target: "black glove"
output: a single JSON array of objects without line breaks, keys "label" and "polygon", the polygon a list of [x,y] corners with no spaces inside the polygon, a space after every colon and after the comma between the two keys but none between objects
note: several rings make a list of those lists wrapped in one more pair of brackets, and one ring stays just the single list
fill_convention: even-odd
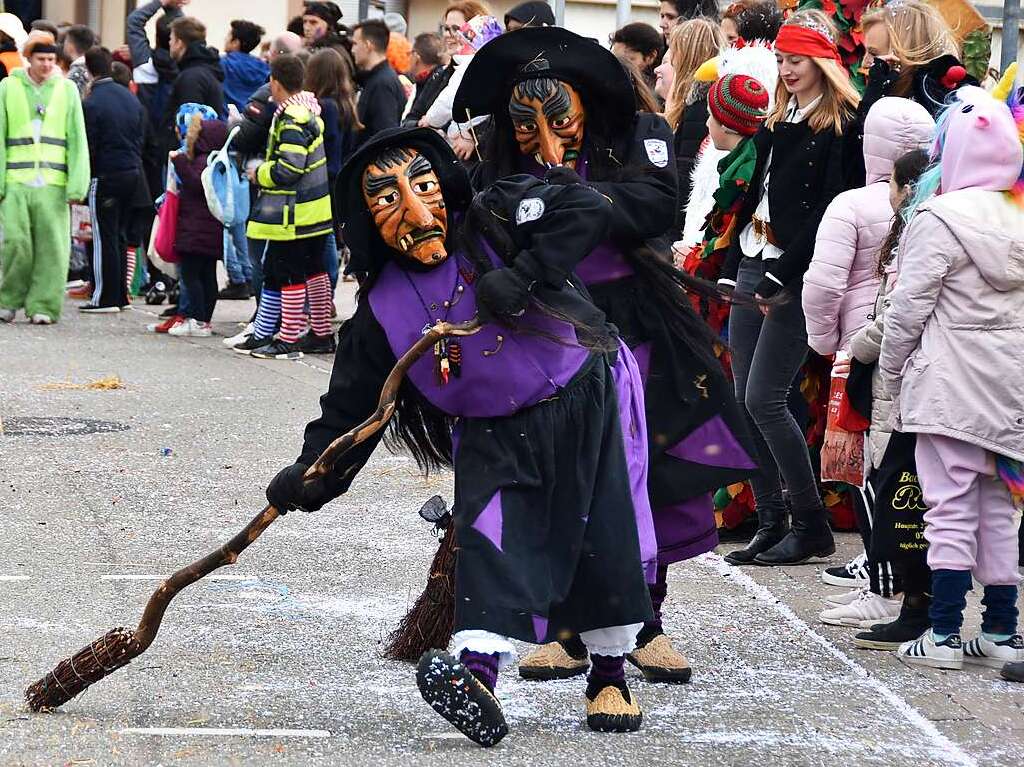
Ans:
[{"label": "black glove", "polygon": [[545,174],[545,180],[548,184],[555,185],[560,185],[583,184],[584,182],[574,169],[564,166],[556,166],[548,169]]},{"label": "black glove", "polygon": [[296,463],[281,470],[271,481],[266,490],[266,496],[269,502],[283,514],[296,509],[309,512],[318,511],[334,497],[329,492],[323,477],[306,482],[302,479],[309,467],[301,463]]},{"label": "black glove", "polygon": [[507,321],[524,313],[530,299],[529,284],[514,268],[497,268],[482,275],[476,282],[476,300],[479,317],[482,322]]}]

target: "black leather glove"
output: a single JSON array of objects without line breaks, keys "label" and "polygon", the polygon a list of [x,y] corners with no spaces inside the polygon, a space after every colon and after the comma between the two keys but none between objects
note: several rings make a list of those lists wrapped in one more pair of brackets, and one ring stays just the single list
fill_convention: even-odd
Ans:
[{"label": "black leather glove", "polygon": [[497,268],[482,275],[476,282],[476,300],[479,317],[482,322],[506,321],[523,314],[530,300],[529,285],[523,277],[513,268]]},{"label": "black leather glove", "polygon": [[545,181],[552,185],[563,185],[580,184],[585,183],[574,169],[564,166],[556,166],[548,169],[545,174]]},{"label": "black leather glove", "polygon": [[266,496],[269,502],[283,514],[296,509],[308,512],[319,511],[332,497],[323,478],[318,478],[308,482],[303,482],[303,476],[309,467],[301,463],[296,463],[281,470],[271,481],[266,490]]}]

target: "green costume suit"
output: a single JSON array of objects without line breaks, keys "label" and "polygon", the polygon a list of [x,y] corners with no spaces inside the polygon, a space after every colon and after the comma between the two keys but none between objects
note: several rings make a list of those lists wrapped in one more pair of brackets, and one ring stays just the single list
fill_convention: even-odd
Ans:
[{"label": "green costume suit", "polygon": [[70,239],[69,201],[84,199],[88,191],[90,170],[87,140],[81,103],[75,85],[58,74],[37,85],[21,68],[0,83],[0,134],[3,138],[5,151],[0,153],[0,218],[3,226],[0,250],[0,309],[24,309],[27,315],[44,314],[55,320],[60,318],[71,244]]}]

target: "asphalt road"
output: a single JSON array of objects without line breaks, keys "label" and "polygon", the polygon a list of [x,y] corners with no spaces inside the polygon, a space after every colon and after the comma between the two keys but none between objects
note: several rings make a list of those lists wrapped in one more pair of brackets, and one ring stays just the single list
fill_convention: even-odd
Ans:
[{"label": "asphalt road", "polygon": [[[134,625],[158,580],[225,541],[262,507],[266,480],[296,456],[304,423],[317,412],[317,398],[327,383],[330,360],[259,361],[226,351],[218,338],[188,341],[145,334],[152,317],[142,305],[119,316],[80,316],[71,309],[55,327],[0,326],[0,415],[9,429],[0,444],[0,765],[553,765],[1017,765],[1024,756],[1024,687],[1000,681],[994,670],[946,672],[905,668],[889,654],[855,650],[851,632],[815,622],[826,588],[816,567],[735,571],[713,555],[671,569],[665,622],[695,668],[693,683],[676,687],[645,684],[634,671],[627,672],[646,713],[642,732],[625,736],[593,734],[583,724],[583,682],[526,683],[511,671],[502,673],[498,692],[513,731],[498,747],[485,752],[457,734],[419,699],[410,666],[381,659],[381,642],[421,589],[436,543],[415,511],[434,492],[451,497],[451,476],[419,477],[410,458],[379,450],[347,495],[316,515],[293,513],[278,522],[233,566],[185,591],[172,605],[156,643],[144,656],[52,714],[31,714],[22,701],[23,688],[62,659],[115,625]],[[11,433],[34,428],[30,418],[99,419],[107,430],[77,435],[73,423],[55,435]],[[248,308],[235,301],[218,308],[218,331],[229,335]],[[118,375],[122,390],[80,390],[66,385]],[[977,626],[977,596],[972,594],[966,636]],[[855,553],[856,536],[841,536],[841,556]],[[351,290],[343,286],[342,306],[351,305]]]}]

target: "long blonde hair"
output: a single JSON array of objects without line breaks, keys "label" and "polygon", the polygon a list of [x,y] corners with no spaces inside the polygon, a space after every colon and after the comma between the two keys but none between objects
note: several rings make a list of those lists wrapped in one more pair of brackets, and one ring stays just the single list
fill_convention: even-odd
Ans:
[{"label": "long blonde hair", "polygon": [[920,0],[903,0],[866,12],[861,19],[862,29],[866,31],[871,26],[881,23],[886,26],[893,54],[898,58],[903,68],[920,66],[947,54],[960,58],[960,51],[955,38],[941,13],[930,5]]},{"label": "long blonde hair", "polygon": [[685,108],[691,104],[695,84],[694,75],[699,67],[706,61],[718,55],[724,44],[724,38],[718,23],[706,17],[697,17],[680,23],[672,30],[669,40],[669,55],[674,71],[674,79],[672,88],[666,103],[666,118],[673,130],[678,126]]},{"label": "long blonde hair", "polygon": [[[821,100],[808,115],[807,121],[813,132],[833,131],[838,135],[842,134],[844,125],[855,113],[861,97],[851,82],[847,71],[833,58],[809,57],[822,73],[822,93]],[[831,22],[823,12],[815,9],[795,12],[784,24],[794,24],[811,28],[819,32],[827,30],[829,36],[834,42],[836,35]],[[764,124],[770,129],[784,120],[791,97],[781,77],[776,85],[775,106]]]}]

